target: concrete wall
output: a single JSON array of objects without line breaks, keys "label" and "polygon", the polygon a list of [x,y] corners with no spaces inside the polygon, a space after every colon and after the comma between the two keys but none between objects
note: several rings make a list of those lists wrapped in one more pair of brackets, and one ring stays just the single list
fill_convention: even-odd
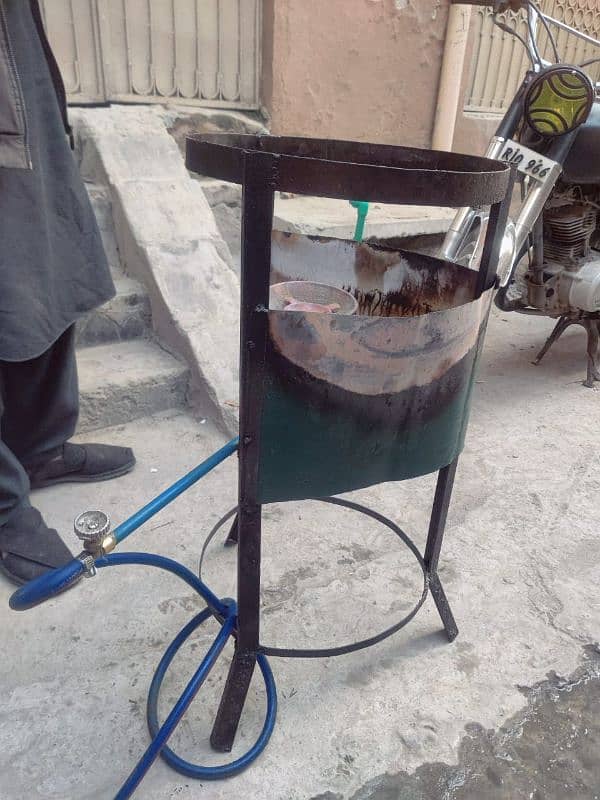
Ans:
[{"label": "concrete wall", "polygon": [[465,113],[460,107],[457,116],[455,134],[452,148],[454,152],[476,155],[484,155],[500,121],[501,116]]},{"label": "concrete wall", "polygon": [[262,101],[271,118],[270,127],[273,133],[283,135],[308,135],[332,138],[347,138],[425,147],[430,145],[433,125],[449,0],[320,0],[264,0]]},{"label": "concrete wall", "polygon": [[475,21],[472,17],[467,50],[465,56],[465,66],[462,77],[459,106],[457,110],[456,124],[452,148],[454,152],[465,153],[476,155],[483,155],[487,149],[490,140],[494,134],[500,120],[499,115],[491,115],[468,113],[464,111],[469,92],[475,47],[477,41]]}]

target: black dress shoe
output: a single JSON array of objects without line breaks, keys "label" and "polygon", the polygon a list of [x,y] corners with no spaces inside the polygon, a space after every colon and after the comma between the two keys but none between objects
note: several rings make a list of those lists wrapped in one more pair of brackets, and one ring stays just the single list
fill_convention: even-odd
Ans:
[{"label": "black dress shoe", "polygon": [[75,444],[67,442],[62,447],[59,453],[38,465],[30,468],[26,467],[32,490],[66,482],[91,482],[107,480],[121,476],[131,471],[135,464],[135,457],[131,448],[99,444]]}]

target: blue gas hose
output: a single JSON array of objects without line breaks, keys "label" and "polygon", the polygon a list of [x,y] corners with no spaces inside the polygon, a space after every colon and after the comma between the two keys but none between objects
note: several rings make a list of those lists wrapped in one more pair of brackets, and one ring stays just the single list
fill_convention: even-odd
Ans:
[{"label": "blue gas hose", "polygon": [[[158,756],[207,677],[228,640],[235,626],[236,619],[234,609],[224,623],[208,652],[200,664],[196,672],[186,687],[161,728],[157,732],[148,748],[115,797],[115,800],[127,800],[135,791],[137,787]],[[207,614],[200,615],[202,621],[206,620]],[[200,624],[196,618],[196,624]]]},{"label": "blue gas hose", "polygon": [[228,615],[230,606],[217,598],[211,590],[190,570],[178,562],[163,556],[149,553],[114,553],[97,559],[95,563],[97,568],[104,568],[110,566],[130,565],[132,564],[159,568],[171,572],[183,580],[200,594],[206,602],[208,606],[218,614],[224,617]]},{"label": "blue gas hose", "polygon": [[81,578],[85,570],[85,566],[79,559],[75,558],[62,567],[52,570],[29,582],[13,593],[9,600],[9,605],[12,610],[19,611],[27,610],[58,595],[67,589]]},{"label": "blue gas hose", "polygon": [[[148,698],[147,711],[148,721],[152,742],[116,796],[114,800],[127,800],[133,793],[159,754],[178,771],[191,777],[215,780],[233,776],[249,766],[264,750],[274,729],[276,719],[277,701],[275,682],[267,659],[260,653],[257,658],[265,683],[267,698],[267,711],[263,728],[256,742],[243,756],[228,764],[211,767],[198,766],[184,761],[165,745],[168,739],[205,680],[235,627],[237,622],[237,607],[233,601],[224,602],[216,597],[194,573],[175,561],[155,554],[137,553],[124,553],[105,556],[95,561],[98,568],[134,564],[157,567],[177,575],[198,592],[211,606],[200,613],[183,628],[163,655],[152,681]],[[221,629],[210,649],[164,723],[159,728],[157,708],[159,693],[165,675],[175,655],[192,633],[213,614],[213,610],[224,618]]]},{"label": "blue gas hose", "polygon": [[[216,780],[230,777],[242,771],[252,763],[266,747],[275,725],[277,708],[277,696],[274,678],[269,663],[264,655],[258,654],[257,661],[265,683],[267,702],[267,710],[262,730],[256,742],[245,754],[229,764],[210,767],[201,766],[185,761],[166,746],[162,749],[161,756],[168,764],[178,772],[192,778],[207,780]],[[186,640],[201,623],[196,617],[182,630],[164,654],[153,677],[148,696],[147,707],[147,719],[150,733],[154,738],[159,732],[160,726],[157,709],[160,690],[165,675],[175,655]]]},{"label": "blue gas hose", "polygon": [[114,529],[113,533],[118,544],[158,512],[231,455],[237,451],[240,439],[236,437],[221,448],[199,465],[192,470]]}]

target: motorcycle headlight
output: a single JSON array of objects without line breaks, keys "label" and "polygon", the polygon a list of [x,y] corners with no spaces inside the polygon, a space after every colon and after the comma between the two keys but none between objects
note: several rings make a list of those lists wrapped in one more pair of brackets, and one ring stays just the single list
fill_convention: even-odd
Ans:
[{"label": "motorcycle headlight", "polygon": [[546,69],[537,76],[529,87],[525,99],[525,117],[530,127],[539,134],[545,137],[553,137],[566,134],[585,122],[591,110],[594,98],[594,88],[590,79],[580,68],[558,65]]}]

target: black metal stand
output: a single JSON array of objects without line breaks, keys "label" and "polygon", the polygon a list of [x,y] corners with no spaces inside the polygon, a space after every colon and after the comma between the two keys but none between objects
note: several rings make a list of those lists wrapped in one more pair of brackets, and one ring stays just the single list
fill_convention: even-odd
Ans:
[{"label": "black metal stand", "polygon": [[[450,642],[459,633],[437,571],[456,467],[460,436],[467,418],[461,420],[455,440],[442,451],[437,438],[430,448],[436,455],[430,466],[411,476],[439,470],[444,458],[453,462],[440,469],[424,557],[399,526],[377,512],[338,497],[328,497],[325,501],[365,514],[391,529],[413,553],[423,573],[423,592],[410,614],[372,637],[337,648],[307,649],[273,647],[260,643],[260,617],[261,502],[308,498],[310,493],[294,497],[288,488],[281,494],[270,495],[259,472],[264,461],[261,452],[265,386],[272,377],[267,368],[269,347],[274,347],[269,326],[269,288],[274,191],[287,191],[335,198],[394,203],[455,206],[489,206],[490,218],[478,276],[462,276],[474,304],[494,286],[502,230],[508,209],[507,190],[512,179],[509,168],[496,162],[452,154],[352,142],[229,135],[188,138],[186,164],[192,171],[243,184],[241,287],[239,490],[237,513],[231,511],[221,522],[235,516],[225,544],[237,544],[238,604],[235,652],[211,736],[211,744],[218,752],[231,750],[257,659],[267,655],[308,658],[340,655],[374,645],[399,630],[414,617],[431,591]],[[444,398],[459,385],[469,386],[471,363],[465,355],[477,349],[474,340],[482,341],[485,324],[477,321],[473,330],[477,333],[462,353],[456,353],[455,374],[432,398]],[[332,495],[370,484],[350,481],[348,485],[323,490]],[[435,407],[437,400],[408,402],[408,408]],[[398,432],[396,424],[386,409],[392,437]],[[437,365],[445,376],[449,368],[443,360]],[[414,387],[414,398],[424,389],[421,385]],[[359,392],[365,403],[370,395]],[[405,413],[395,412],[406,421]],[[395,398],[403,396],[399,388]]]}]

